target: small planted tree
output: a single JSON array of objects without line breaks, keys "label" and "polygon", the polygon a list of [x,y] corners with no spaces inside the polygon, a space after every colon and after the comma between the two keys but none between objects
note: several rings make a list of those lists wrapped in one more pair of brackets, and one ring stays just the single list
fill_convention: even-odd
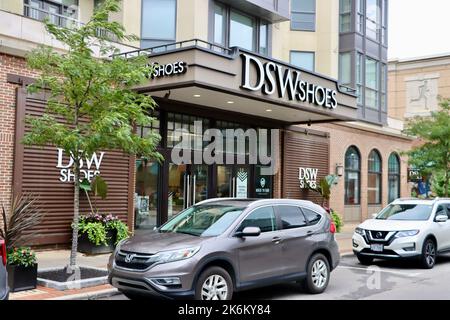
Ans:
[{"label": "small planted tree", "polygon": [[26,121],[30,128],[23,140],[25,145],[54,146],[63,149],[66,155],[73,158],[74,188],[74,207],[72,245],[69,265],[67,269],[69,274],[75,271],[78,233],[80,179],[80,160],[101,150],[119,150],[132,155],[161,159],[161,155],[155,151],[160,136],[152,132],[143,138],[135,134],[134,126],[150,125],[153,120],[149,113],[155,106],[154,100],[148,95],[140,94],[133,90],[134,86],[141,84],[152,71],[145,56],[140,56],[130,59],[125,59],[120,57],[99,59],[94,54],[94,48],[104,57],[109,57],[119,52],[106,38],[98,37],[98,30],[103,30],[102,34],[114,36],[118,40],[132,40],[136,37],[126,35],[123,26],[116,22],[108,22],[108,14],[119,11],[119,0],[106,0],[94,13],[90,21],[83,25],[69,29],[56,26],[48,22],[45,23],[47,31],[57,40],[65,45],[68,52],[61,54],[48,47],[41,47],[31,52],[27,58],[28,65],[40,73],[35,83],[28,88],[30,93],[44,91],[48,93],[48,104],[44,114],[40,117],[27,117]]},{"label": "small planted tree", "polygon": [[407,122],[406,129],[403,131],[408,135],[416,137],[422,140],[422,144],[405,153],[409,158],[409,164],[421,170],[423,175],[435,174],[439,174],[440,194],[448,198],[450,191],[450,99],[441,99],[439,111],[432,112],[430,117],[416,117]]}]

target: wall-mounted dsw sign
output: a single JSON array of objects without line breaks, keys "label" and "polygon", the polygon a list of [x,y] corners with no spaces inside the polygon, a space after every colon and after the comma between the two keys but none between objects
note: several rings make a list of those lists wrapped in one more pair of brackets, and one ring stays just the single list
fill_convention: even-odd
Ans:
[{"label": "wall-mounted dsw sign", "polygon": [[166,77],[171,76],[180,75],[186,73],[188,66],[186,62],[182,61],[177,61],[175,62],[166,64],[162,64],[154,63],[148,65],[153,68],[153,73],[149,75],[151,79]]},{"label": "wall-mounted dsw sign", "polygon": [[[95,152],[90,158],[80,159],[80,181],[84,179],[91,181],[95,176],[100,174],[100,170],[101,164],[105,154],[105,152],[101,152],[99,155]],[[58,149],[58,159],[56,168],[60,169],[60,176],[59,180],[62,182],[74,182],[74,174],[72,168],[74,161],[72,157],[65,163],[63,158],[64,150],[62,149]]]},{"label": "wall-mounted dsw sign", "polygon": [[303,189],[307,189],[308,185],[313,188],[317,188],[317,181],[318,171],[320,171],[316,168],[310,168],[300,167],[299,170],[299,178],[300,188]]},{"label": "wall-mounted dsw sign", "polygon": [[[260,91],[266,95],[273,95],[276,91],[279,98],[284,98],[287,96],[289,100],[294,101],[311,103],[320,106],[334,110],[337,106],[337,91],[332,89],[326,88],[303,80],[300,71],[289,68],[271,61],[264,63],[257,57],[246,54],[242,54],[243,66],[242,83],[241,88],[252,91]],[[251,74],[251,68],[252,64],[256,70],[256,79],[252,79]]]}]

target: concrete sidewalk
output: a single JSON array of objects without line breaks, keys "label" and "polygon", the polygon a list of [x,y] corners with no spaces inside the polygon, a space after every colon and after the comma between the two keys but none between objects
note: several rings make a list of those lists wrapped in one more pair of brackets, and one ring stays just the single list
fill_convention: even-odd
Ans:
[{"label": "concrete sidewalk", "polygon": [[[39,286],[34,290],[25,291],[16,293],[10,293],[10,300],[83,300],[94,299],[102,297],[107,297],[118,294],[118,290],[109,285],[102,285],[94,287],[81,289],[61,291],[49,288]],[[39,269],[43,269],[57,267],[64,267],[69,263],[70,250],[51,250],[49,251],[42,251],[36,253]],[[336,238],[339,245],[341,255],[352,253],[352,239],[353,232],[357,225],[351,224],[343,226],[341,233],[336,234]],[[95,256],[89,256],[79,253],[77,255],[77,263],[81,266],[88,266],[106,269],[110,254],[99,255]]]}]

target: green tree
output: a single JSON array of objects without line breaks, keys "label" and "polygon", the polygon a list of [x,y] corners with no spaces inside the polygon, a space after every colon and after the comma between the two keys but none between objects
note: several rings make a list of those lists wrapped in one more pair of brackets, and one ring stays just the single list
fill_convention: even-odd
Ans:
[{"label": "green tree", "polygon": [[[108,14],[119,11],[119,0],[105,0],[95,11],[90,21],[80,26],[64,28],[45,22],[46,29],[52,37],[64,44],[68,51],[60,53],[49,47],[42,46],[30,53],[27,57],[28,65],[40,73],[35,83],[28,88],[30,93],[45,91],[48,96],[48,103],[44,115],[40,117],[27,117],[26,121],[30,128],[23,140],[23,144],[44,146],[51,145],[64,149],[65,155],[73,157],[74,189],[74,207],[72,245],[69,264],[66,269],[69,274],[75,270],[78,241],[79,198],[80,188],[80,160],[100,150],[121,150],[128,154],[161,159],[161,155],[155,151],[160,138],[157,134],[151,133],[143,138],[135,134],[134,126],[149,125],[154,119],[148,113],[154,108],[155,102],[150,96],[138,93],[132,88],[145,81],[147,76],[153,71],[148,65],[147,57],[143,56],[127,59],[119,57],[109,58],[120,52],[107,38],[112,35],[120,41],[127,40],[136,40],[135,36],[126,35],[123,26],[116,22],[108,22]],[[94,50],[98,50],[101,56],[106,58],[99,59],[95,56]],[[102,30],[105,37],[98,36],[98,30]]]},{"label": "green tree", "polygon": [[416,117],[407,122],[404,132],[409,135],[419,138],[423,143],[409,151],[404,153],[409,156],[409,164],[421,170],[423,175],[442,173],[443,195],[449,197],[450,171],[450,99],[441,99],[439,104],[441,110],[432,112],[430,117]]}]

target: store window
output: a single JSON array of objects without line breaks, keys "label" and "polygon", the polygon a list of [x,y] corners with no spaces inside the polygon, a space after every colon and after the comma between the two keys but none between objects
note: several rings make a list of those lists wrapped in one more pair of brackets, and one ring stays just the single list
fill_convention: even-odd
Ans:
[{"label": "store window", "polygon": [[388,201],[391,202],[400,197],[400,161],[399,157],[396,153],[392,153],[389,158],[388,163]]},{"label": "store window", "polygon": [[176,42],[176,12],[177,0],[142,0],[141,48],[147,48]]},{"label": "store window", "polygon": [[382,163],[380,153],[376,150],[372,150],[369,155],[368,160],[368,204],[371,205],[377,204],[381,204],[381,192],[382,170]]},{"label": "store window", "polygon": [[351,32],[352,30],[352,25],[351,21],[352,19],[351,15],[352,9],[352,0],[340,0],[340,32],[342,33]]},{"label": "store window", "polygon": [[232,47],[237,46],[252,51],[267,55],[269,54],[269,26],[268,22],[255,16],[248,15],[223,4],[218,2],[216,2],[214,6],[214,17],[213,21],[214,25],[213,39],[214,43],[227,47]]},{"label": "store window", "polygon": [[273,175],[264,175],[261,173],[261,169],[265,167],[261,166],[256,166],[255,183],[255,197],[258,198],[272,198],[273,196]]},{"label": "store window", "polygon": [[315,70],[315,53],[313,52],[295,51],[291,51],[290,54],[290,63],[300,68],[314,72]]},{"label": "store window", "polygon": [[291,0],[291,29],[301,31],[315,31],[316,25],[316,0]]},{"label": "store window", "polygon": [[351,76],[352,68],[352,56],[351,52],[348,52],[344,53],[340,53],[339,58],[339,79],[340,83],[347,86],[351,86],[352,82]]},{"label": "store window", "polygon": [[378,96],[379,92],[379,74],[378,70],[379,62],[366,56],[365,71],[365,81],[366,85],[365,96],[365,103],[366,107],[378,110],[379,102]]},{"label": "store window", "polygon": [[380,0],[366,0],[366,33],[367,37],[375,40],[380,41],[381,31],[381,15]]},{"label": "store window", "polygon": [[158,186],[159,164],[155,161],[149,161],[145,159],[136,159],[136,179],[134,200],[135,216],[135,229],[151,229],[157,225],[158,209]]},{"label": "store window", "polygon": [[352,146],[347,151],[345,155],[345,204],[350,205],[360,205],[360,180],[361,162],[360,153],[356,147]]}]

